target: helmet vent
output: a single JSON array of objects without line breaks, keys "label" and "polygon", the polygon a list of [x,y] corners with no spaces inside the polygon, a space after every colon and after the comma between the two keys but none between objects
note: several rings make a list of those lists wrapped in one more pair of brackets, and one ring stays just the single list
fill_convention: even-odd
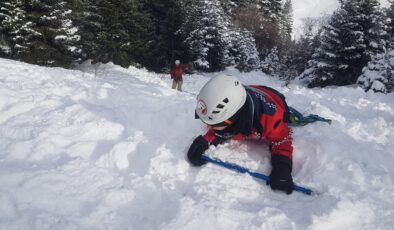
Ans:
[{"label": "helmet vent", "polygon": [[220,113],[220,111],[214,111],[211,113],[215,114]]},{"label": "helmet vent", "polygon": [[229,100],[230,99],[226,98],[222,101],[227,104],[229,101]]},{"label": "helmet vent", "polygon": [[216,108],[220,109],[224,108],[224,105],[220,104],[218,104]]}]

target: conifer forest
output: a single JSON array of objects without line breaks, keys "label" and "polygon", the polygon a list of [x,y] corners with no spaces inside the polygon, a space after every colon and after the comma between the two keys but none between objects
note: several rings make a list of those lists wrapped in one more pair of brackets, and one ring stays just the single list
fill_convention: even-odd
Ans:
[{"label": "conifer forest", "polygon": [[339,6],[330,17],[317,23],[307,23],[302,33],[296,39],[293,35],[293,9],[291,0],[99,0],[1,0],[0,5],[0,57],[45,66],[71,68],[76,64],[89,60],[93,63],[113,63],[125,67],[132,66],[143,67],[153,72],[167,73],[176,59],[190,66],[189,71],[216,72],[232,66],[243,72],[254,71],[261,71],[288,82],[296,78],[305,81],[308,87],[339,86],[357,84],[367,91],[387,93],[394,91],[394,0],[386,7],[381,6],[378,0],[339,0]]}]

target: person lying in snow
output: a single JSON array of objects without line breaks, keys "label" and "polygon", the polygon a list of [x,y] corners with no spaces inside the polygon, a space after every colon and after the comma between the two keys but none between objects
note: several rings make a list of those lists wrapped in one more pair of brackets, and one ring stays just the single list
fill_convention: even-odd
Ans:
[{"label": "person lying in snow", "polygon": [[206,162],[202,159],[202,155],[209,147],[209,145],[218,145],[229,139],[240,140],[247,138],[258,138],[267,140],[270,145],[272,169],[268,183],[273,190],[280,190],[285,192],[290,195],[294,188],[293,180],[291,175],[292,167],[292,131],[286,123],[289,119],[289,110],[284,95],[269,87],[256,85],[244,86],[234,76],[228,76],[222,75],[213,78],[206,83],[197,97],[197,106],[195,110],[195,117],[208,125],[209,131],[204,135],[198,136],[193,142],[188,150],[187,157],[190,163],[195,166],[203,166]]}]

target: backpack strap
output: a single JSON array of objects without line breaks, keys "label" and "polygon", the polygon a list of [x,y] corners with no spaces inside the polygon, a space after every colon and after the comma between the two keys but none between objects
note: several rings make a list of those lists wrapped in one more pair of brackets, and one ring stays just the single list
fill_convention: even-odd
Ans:
[{"label": "backpack strap", "polygon": [[332,122],[332,120],[324,118],[314,114],[311,114],[307,116],[302,115],[301,113],[292,107],[289,106],[289,122],[286,123],[290,126],[303,126],[310,123],[313,123],[317,121],[327,122],[329,124],[333,123]]},{"label": "backpack strap", "polygon": [[290,126],[303,126],[307,124],[316,122],[317,121],[327,122],[328,124],[332,124],[332,120],[324,118],[320,116],[313,114],[312,114],[305,116],[301,113],[292,107],[288,106],[284,95],[272,88],[266,86],[262,86],[261,85],[257,86],[249,86],[248,88],[263,95],[267,95],[273,98],[277,103],[281,103],[285,110],[285,113],[283,118],[284,122],[288,124]]}]

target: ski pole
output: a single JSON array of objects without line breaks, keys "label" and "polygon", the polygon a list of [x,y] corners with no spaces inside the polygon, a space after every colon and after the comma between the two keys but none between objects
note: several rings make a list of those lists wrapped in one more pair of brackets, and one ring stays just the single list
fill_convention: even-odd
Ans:
[{"label": "ski pole", "polygon": [[[270,177],[266,175],[256,172],[251,171],[248,169],[244,167],[240,166],[236,164],[224,162],[218,159],[212,158],[204,154],[203,153],[202,158],[206,161],[212,163],[219,166],[241,173],[246,173],[252,176],[253,177],[267,181],[269,181]],[[310,189],[306,188],[300,186],[294,185],[294,190],[308,195],[310,195],[314,192]]]}]

